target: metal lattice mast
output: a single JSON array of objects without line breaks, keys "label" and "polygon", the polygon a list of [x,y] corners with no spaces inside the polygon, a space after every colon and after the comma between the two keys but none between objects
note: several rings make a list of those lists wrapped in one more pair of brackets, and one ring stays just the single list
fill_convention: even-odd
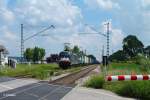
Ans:
[{"label": "metal lattice mast", "polygon": [[109,57],[109,22],[105,25],[107,25],[107,57]]},{"label": "metal lattice mast", "polygon": [[23,62],[24,52],[24,43],[23,30],[23,24],[21,24],[21,64]]}]

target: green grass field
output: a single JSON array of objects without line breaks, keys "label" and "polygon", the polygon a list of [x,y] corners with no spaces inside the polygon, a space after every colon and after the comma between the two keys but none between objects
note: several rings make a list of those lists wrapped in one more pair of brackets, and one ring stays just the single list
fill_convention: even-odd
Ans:
[{"label": "green grass field", "polygon": [[54,76],[62,74],[68,72],[72,72],[80,70],[82,68],[81,66],[73,67],[69,69],[65,70],[61,69],[57,64],[31,64],[31,66],[28,66],[28,64],[18,64],[16,68],[17,69],[13,69],[9,67],[3,68],[5,69],[0,70],[0,76],[5,76],[16,77],[20,77],[24,76],[32,78],[41,79],[45,79],[51,76]]}]

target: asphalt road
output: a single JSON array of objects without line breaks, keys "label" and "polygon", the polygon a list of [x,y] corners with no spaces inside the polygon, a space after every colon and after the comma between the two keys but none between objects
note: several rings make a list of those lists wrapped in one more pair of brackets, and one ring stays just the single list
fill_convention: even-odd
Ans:
[{"label": "asphalt road", "polygon": [[[0,92],[0,100],[59,100],[65,96],[68,92],[72,90],[73,87],[71,87],[56,85],[49,84],[46,82],[37,82],[39,83],[35,83],[23,86],[13,89],[11,89],[7,91]],[[0,78],[1,82],[0,83],[6,82],[6,81],[10,82],[16,80],[14,79],[8,79],[7,81],[7,77],[5,80],[2,81],[1,79],[3,78]],[[11,83],[14,84],[16,83]]]},{"label": "asphalt road", "polygon": [[15,80],[15,78],[6,77],[4,76],[5,77],[0,77],[0,83],[3,82],[12,81],[10,80]]},{"label": "asphalt road", "polygon": [[18,79],[6,77],[0,77],[0,100],[135,100],[133,99],[121,97],[115,94],[110,92],[110,91],[103,90],[99,90],[79,87],[78,86],[74,88],[74,87],[65,86],[61,85],[56,85],[48,84],[48,82],[41,82],[37,80],[31,79]]}]

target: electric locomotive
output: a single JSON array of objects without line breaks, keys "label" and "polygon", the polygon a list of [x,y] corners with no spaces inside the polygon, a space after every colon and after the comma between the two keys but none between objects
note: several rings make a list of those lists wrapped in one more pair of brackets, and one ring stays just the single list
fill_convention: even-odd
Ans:
[{"label": "electric locomotive", "polygon": [[59,66],[64,69],[68,68],[71,64],[70,57],[70,55],[68,51],[63,51],[59,53],[59,60],[60,58],[59,62]]}]

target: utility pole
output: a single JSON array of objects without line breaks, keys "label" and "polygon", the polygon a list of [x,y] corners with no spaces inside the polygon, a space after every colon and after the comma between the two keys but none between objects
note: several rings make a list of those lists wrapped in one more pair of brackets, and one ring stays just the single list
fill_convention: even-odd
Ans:
[{"label": "utility pole", "polygon": [[22,23],[21,25],[21,64],[23,62],[24,56],[24,42],[25,42],[30,39],[48,30],[52,28],[55,28],[55,26],[53,25],[50,26],[32,35],[24,39],[23,29],[24,27]]},{"label": "utility pole", "polygon": [[24,41],[23,28],[23,24],[21,24],[21,64],[23,62],[24,52]]},{"label": "utility pole", "polygon": [[110,22],[106,23],[107,31],[107,57],[109,57],[109,23]]}]

